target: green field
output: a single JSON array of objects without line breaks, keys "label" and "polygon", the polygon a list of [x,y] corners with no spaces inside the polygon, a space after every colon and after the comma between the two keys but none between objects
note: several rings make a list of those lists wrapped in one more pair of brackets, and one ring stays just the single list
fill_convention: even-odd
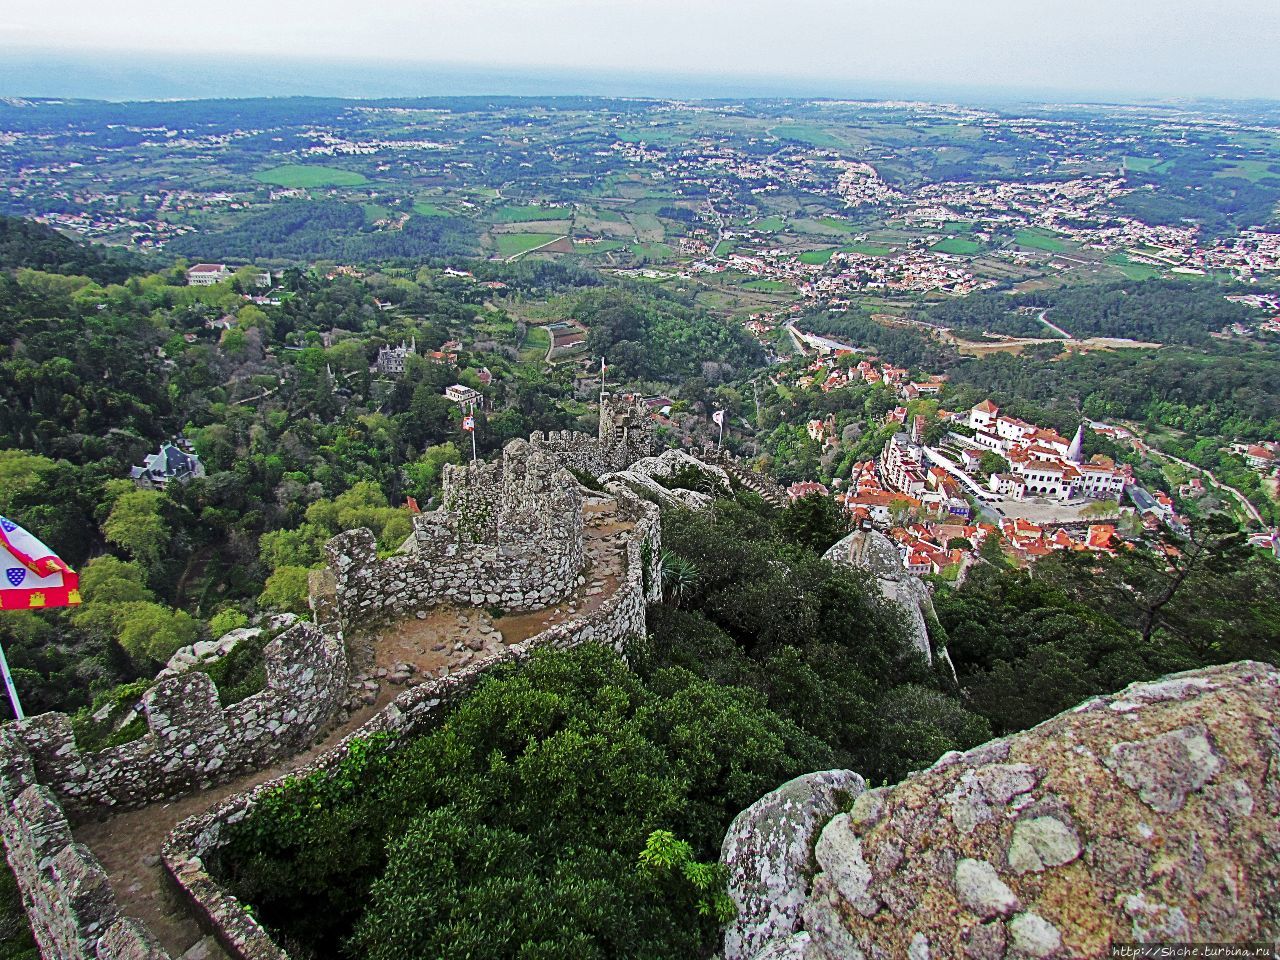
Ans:
[{"label": "green field", "polygon": [[1147,157],[1133,157],[1125,156],[1124,161],[1124,169],[1140,173],[1166,173],[1173,165],[1173,161]]},{"label": "green field", "polygon": [[1128,279],[1139,281],[1161,276],[1163,271],[1155,267],[1145,264],[1132,262],[1124,253],[1118,252],[1112,254],[1106,258],[1106,263],[1118,267]]},{"label": "green field", "polygon": [[815,222],[831,229],[847,233],[857,232],[857,228],[851,224],[833,217],[823,217]]},{"label": "green field", "polygon": [[416,214],[427,217],[448,217],[453,215],[450,211],[433,203],[425,201],[419,201],[414,203],[413,210]]},{"label": "green field", "polygon": [[368,182],[366,177],[357,172],[319,165],[288,164],[279,166],[254,174],[254,178],[260,182],[288,188],[313,188],[362,185]]},{"label": "green field", "polygon": [[372,203],[361,204],[367,223],[371,223],[378,220],[390,217],[391,211],[387,208],[378,204]]},{"label": "green field", "polygon": [[975,225],[971,222],[955,221],[944,222],[943,229],[949,233],[969,233],[973,231]]},{"label": "green field", "polygon": [[768,233],[775,233],[784,229],[786,225],[785,221],[781,217],[775,216],[769,216],[758,221],[750,226],[751,228],[758,231]]},{"label": "green field", "polygon": [[848,146],[845,142],[823,129],[803,124],[783,124],[770,129],[770,133],[779,138],[795,140],[819,148],[832,148],[837,149]]},{"label": "green field", "polygon": [[492,212],[493,221],[499,223],[517,223],[537,221],[552,221],[562,219],[572,214],[571,208],[563,207],[552,208],[534,204],[519,206],[514,205],[499,207]]},{"label": "green field", "polygon": [[674,248],[667,244],[663,243],[652,243],[648,244],[638,243],[632,243],[630,247],[631,252],[638,256],[645,256],[653,258],[664,259],[669,258],[674,255]]},{"label": "green field", "polygon": [[1047,230],[1030,228],[1017,231],[1015,235],[1016,243],[1021,246],[1054,253],[1066,250],[1068,246],[1059,235]]},{"label": "green field", "polygon": [[767,292],[791,292],[793,289],[789,284],[771,279],[756,279],[743,284],[743,288],[756,291]]},{"label": "green field", "polygon": [[544,359],[551,344],[550,335],[544,327],[530,327],[527,332],[524,343],[520,352],[520,359],[524,362],[540,362]]},{"label": "green field", "polygon": [[625,248],[628,246],[625,242],[617,240],[603,240],[596,243],[584,244],[579,242],[575,242],[575,253],[587,256],[597,254],[609,252]]},{"label": "green field", "polygon": [[1252,159],[1234,161],[1229,167],[1215,172],[1214,176],[1220,178],[1237,177],[1255,182],[1267,178],[1280,178],[1280,164],[1262,160]]},{"label": "green field", "polygon": [[513,233],[515,234],[497,234],[493,235],[497,251],[501,256],[512,257],[549,243],[557,239],[557,235],[539,234]]},{"label": "green field", "polygon": [[834,247],[829,249],[805,251],[799,255],[799,260],[803,263],[811,265],[822,265],[827,263],[836,251]]},{"label": "green field", "polygon": [[977,254],[982,248],[978,242],[960,238],[947,238],[933,245],[930,249],[937,252],[956,255],[968,255]]}]

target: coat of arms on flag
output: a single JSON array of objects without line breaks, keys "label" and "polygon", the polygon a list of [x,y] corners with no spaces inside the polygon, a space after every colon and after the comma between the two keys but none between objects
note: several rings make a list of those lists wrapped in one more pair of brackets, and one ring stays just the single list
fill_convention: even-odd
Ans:
[{"label": "coat of arms on flag", "polygon": [[81,601],[77,574],[38,539],[10,519],[0,516],[0,567],[4,572],[4,578],[0,582],[0,610],[25,610],[78,605]]},{"label": "coat of arms on flag", "polygon": [[715,410],[712,416],[712,420],[717,424],[723,426],[725,422],[726,411],[722,410]]},{"label": "coat of arms on flag", "polygon": [[462,430],[471,432],[475,430],[475,419],[473,415],[468,415],[463,418],[462,425]]}]

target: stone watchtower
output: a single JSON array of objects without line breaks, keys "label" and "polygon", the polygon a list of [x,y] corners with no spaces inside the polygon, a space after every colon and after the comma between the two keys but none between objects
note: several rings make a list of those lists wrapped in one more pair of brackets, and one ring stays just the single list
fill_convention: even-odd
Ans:
[{"label": "stone watchtower", "polygon": [[607,393],[601,396],[598,439],[601,460],[606,470],[621,470],[638,460],[653,455],[654,443],[653,429],[648,410],[639,397],[632,395],[615,396]]}]

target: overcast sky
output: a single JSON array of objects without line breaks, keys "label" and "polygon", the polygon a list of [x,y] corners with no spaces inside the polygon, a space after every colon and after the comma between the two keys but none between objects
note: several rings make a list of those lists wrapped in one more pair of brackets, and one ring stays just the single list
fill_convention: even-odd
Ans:
[{"label": "overcast sky", "polygon": [[1048,89],[1140,96],[1211,96],[1280,98],[1280,0],[772,0],[350,0],[225,0],[191,4],[162,0],[0,0],[0,46],[82,51],[121,50],[174,54],[246,54],[293,58],[340,58],[489,66],[870,81],[918,85]]}]

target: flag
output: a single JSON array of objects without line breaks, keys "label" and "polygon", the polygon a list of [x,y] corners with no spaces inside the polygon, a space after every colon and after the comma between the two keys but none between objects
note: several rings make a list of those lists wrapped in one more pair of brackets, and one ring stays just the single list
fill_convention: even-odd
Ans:
[{"label": "flag", "polygon": [[78,575],[37,538],[8,518],[0,516],[0,566],[3,570],[3,578],[0,582],[0,610],[26,610],[77,605],[81,603]]},{"label": "flag", "polygon": [[712,418],[715,423],[723,427],[725,423],[725,410],[716,410],[713,414]]},{"label": "flag", "polygon": [[470,432],[474,432],[475,428],[475,418],[471,415],[466,415],[462,421],[462,430]]}]

